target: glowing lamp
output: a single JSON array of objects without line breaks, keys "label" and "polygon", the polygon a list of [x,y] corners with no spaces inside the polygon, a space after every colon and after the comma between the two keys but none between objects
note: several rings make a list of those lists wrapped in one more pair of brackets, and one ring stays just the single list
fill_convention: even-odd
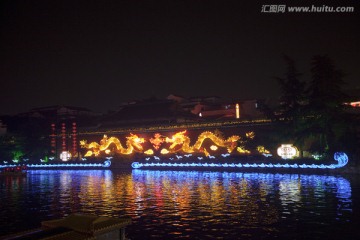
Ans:
[{"label": "glowing lamp", "polygon": [[215,151],[219,148],[217,146],[213,145],[209,147],[211,148],[210,149],[214,151]]},{"label": "glowing lamp", "polygon": [[239,119],[240,117],[240,107],[238,103],[236,105],[236,119]]},{"label": "glowing lamp", "polygon": [[291,144],[282,144],[277,150],[277,154],[284,159],[291,159],[299,156],[299,152],[297,148]]},{"label": "glowing lamp", "polygon": [[63,161],[68,161],[71,157],[71,153],[67,151],[63,151],[60,155],[60,159]]}]

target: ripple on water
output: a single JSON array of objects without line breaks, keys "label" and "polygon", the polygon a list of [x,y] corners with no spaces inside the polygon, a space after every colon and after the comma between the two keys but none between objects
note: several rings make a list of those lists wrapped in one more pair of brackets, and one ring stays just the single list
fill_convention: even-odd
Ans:
[{"label": "ripple on water", "polygon": [[130,172],[119,172],[107,170],[91,170],[87,171],[29,171],[28,177],[21,181],[14,179],[0,179],[0,198],[1,202],[0,217],[0,232],[7,233],[35,227],[42,221],[66,216],[74,212],[80,212],[115,217],[129,216],[134,223],[127,228],[127,236],[131,239],[157,238],[178,239],[186,238],[199,239],[258,239],[289,238],[296,239],[302,229],[316,229],[305,235],[310,239],[315,236],[326,237],[327,231],[336,225],[345,224],[344,230],[354,217],[353,210],[353,196],[350,182],[343,177],[314,175],[222,172],[178,171],[159,171],[137,170]]}]

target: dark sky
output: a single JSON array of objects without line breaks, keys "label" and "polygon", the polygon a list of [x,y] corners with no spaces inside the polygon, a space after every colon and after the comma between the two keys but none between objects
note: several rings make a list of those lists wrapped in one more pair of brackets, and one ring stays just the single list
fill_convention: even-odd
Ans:
[{"label": "dark sky", "polygon": [[[0,115],[27,111],[32,108],[61,104],[85,107],[102,112],[115,109],[121,102],[155,96],[162,98],[172,93],[185,96],[202,96],[213,95],[243,99],[277,97],[278,86],[274,76],[283,76],[286,67],[281,55],[287,54],[297,62],[299,71],[304,73],[303,80],[308,80],[311,57],[317,54],[327,54],[333,59],[336,66],[346,72],[347,88],[360,87],[360,5],[358,0],[328,1],[316,1],[294,0],[286,1],[272,0],[252,1],[235,0],[143,1],[114,1],[38,0],[34,1],[0,0]],[[351,6],[355,8],[355,13],[261,13],[262,6],[267,4],[293,6]]]}]

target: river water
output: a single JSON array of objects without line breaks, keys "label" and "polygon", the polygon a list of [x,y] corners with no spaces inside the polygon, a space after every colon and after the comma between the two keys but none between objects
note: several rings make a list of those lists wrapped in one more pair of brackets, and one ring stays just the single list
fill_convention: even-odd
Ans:
[{"label": "river water", "polygon": [[252,172],[165,171],[149,170],[132,170],[126,171],[104,170],[30,170],[27,176],[0,176],[0,235],[12,233],[38,227],[42,221],[65,217],[72,213],[81,213],[115,217],[131,217],[132,223],[126,230],[126,236],[130,239],[281,239],[360,239],[360,213],[359,209],[360,197],[360,184],[357,177],[352,175],[323,175],[260,173]]}]

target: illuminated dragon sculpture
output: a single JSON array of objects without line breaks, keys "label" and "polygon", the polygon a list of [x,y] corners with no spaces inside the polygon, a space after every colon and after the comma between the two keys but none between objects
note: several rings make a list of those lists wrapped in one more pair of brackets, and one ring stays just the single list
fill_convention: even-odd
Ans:
[{"label": "illuminated dragon sculpture", "polygon": [[[164,136],[156,132],[153,137],[148,140],[152,145],[153,149],[144,150],[142,145],[145,141],[144,138],[141,138],[134,134],[130,134],[130,136],[126,138],[126,148],[122,146],[119,138],[113,137],[108,138],[105,134],[100,143],[92,142],[88,144],[86,140],[80,141],[80,147],[88,149],[84,157],[94,156],[98,156],[103,152],[106,154],[116,154],[129,155],[133,153],[134,151],[143,153],[146,155],[154,155],[154,150],[158,151],[163,144],[167,144],[167,147],[163,147],[160,152],[161,154],[165,154],[181,152],[189,154],[194,153],[203,153],[206,157],[210,156],[209,149],[215,151],[219,148],[225,148],[229,154],[235,150],[241,154],[250,154],[250,151],[245,148],[246,139],[250,140],[254,138],[255,134],[251,132],[246,133],[246,137],[242,139],[239,135],[234,135],[226,139],[225,139],[219,134],[207,131],[201,133],[198,137],[196,142],[192,145],[190,137],[186,136],[187,130],[178,132],[170,137]],[[213,143],[208,150],[203,145],[205,140],[209,140]],[[269,153],[265,148],[261,146],[263,148],[258,148],[258,153]]]},{"label": "illuminated dragon sculpture", "polygon": [[[204,132],[199,135],[198,139],[193,146],[190,146],[190,138],[184,134],[186,134],[186,130],[175,134],[170,138],[167,137],[165,141],[171,144],[168,150],[164,149],[162,150],[172,153],[182,150],[184,153],[203,152],[207,156],[209,155],[208,151],[202,147],[203,142],[207,139],[209,139],[215,144],[220,147],[225,147],[230,154],[237,146],[237,142],[241,137],[234,135],[225,140],[219,137],[213,133],[208,131]],[[180,145],[182,147],[176,147]]]},{"label": "illuminated dragon sculpture", "polygon": [[93,155],[97,156],[103,151],[106,153],[110,153],[110,149],[109,148],[112,144],[115,145],[115,153],[117,153],[127,155],[131,154],[135,151],[142,152],[143,148],[141,144],[145,142],[144,138],[141,138],[134,134],[132,134],[128,137],[126,137],[126,148],[123,147],[119,139],[115,137],[112,137],[108,138],[106,134],[100,142],[100,144],[96,142],[92,142],[88,145],[86,140],[84,140],[80,141],[80,146],[83,148],[89,149],[85,155],[83,156],[88,157]]}]

